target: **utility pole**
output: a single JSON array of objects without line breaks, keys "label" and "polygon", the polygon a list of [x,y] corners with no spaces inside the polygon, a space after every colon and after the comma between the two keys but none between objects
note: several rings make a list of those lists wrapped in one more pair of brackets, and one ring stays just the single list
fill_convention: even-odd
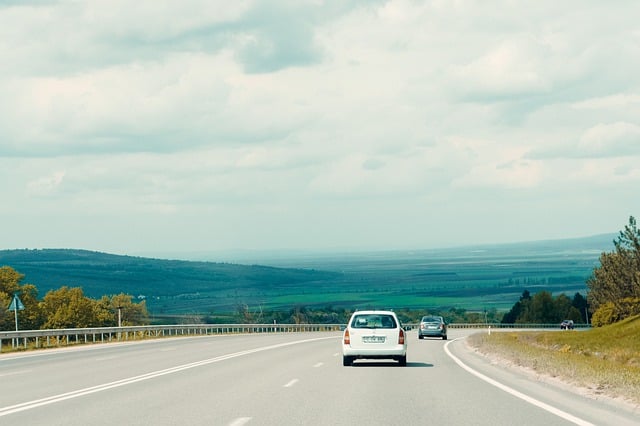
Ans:
[{"label": "utility pole", "polygon": [[122,306],[119,306],[117,307],[118,311],[118,327],[121,327],[122,322],[121,321],[122,318],[121,317]]},{"label": "utility pole", "polygon": [[588,310],[588,306],[585,306],[585,314],[586,324],[589,325],[589,319]]}]

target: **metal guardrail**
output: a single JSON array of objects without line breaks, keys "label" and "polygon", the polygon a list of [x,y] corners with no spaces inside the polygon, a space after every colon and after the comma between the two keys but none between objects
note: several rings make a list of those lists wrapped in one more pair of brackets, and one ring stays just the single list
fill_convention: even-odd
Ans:
[{"label": "metal guardrail", "polygon": [[[450,328],[474,328],[481,329],[490,327],[494,328],[507,329],[560,329],[560,324],[553,323],[547,324],[520,324],[484,323],[475,323],[471,324],[463,323],[452,323],[447,326]],[[573,328],[591,328],[591,325],[587,324],[580,324],[576,323]],[[415,324],[416,327],[419,324]]]},{"label": "metal guardrail", "polygon": [[[11,350],[56,347],[78,344],[106,343],[116,341],[128,341],[152,338],[184,336],[238,334],[265,333],[320,332],[340,331],[345,328],[345,324],[194,324],[190,325],[164,325],[91,328],[57,329],[13,331],[0,331],[0,352],[8,346]],[[475,329],[497,328],[526,329],[559,329],[559,324],[492,324],[482,323],[474,324],[450,323],[448,328]],[[404,325],[408,329],[415,329],[420,324],[414,323],[409,323]],[[586,328],[591,326],[585,324],[575,324],[575,328]]]},{"label": "metal guardrail", "polygon": [[0,331],[0,353],[4,346],[9,346],[12,350],[21,349],[55,347],[88,343],[104,343],[116,341],[126,341],[166,337],[207,335],[228,334],[273,333],[301,332],[340,331],[341,324],[222,324],[218,325],[206,324],[194,324],[192,325],[167,325],[114,327],[34,330],[14,331]]}]

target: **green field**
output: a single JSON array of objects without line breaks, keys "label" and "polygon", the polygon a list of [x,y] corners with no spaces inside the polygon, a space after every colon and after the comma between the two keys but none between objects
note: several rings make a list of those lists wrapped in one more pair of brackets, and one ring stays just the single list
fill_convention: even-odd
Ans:
[{"label": "green field", "polygon": [[343,307],[349,309],[373,307],[427,309],[508,310],[526,289],[533,293],[544,290],[557,294],[564,293],[571,297],[577,292],[586,293],[586,283],[602,252],[611,250],[613,237],[609,235],[582,239],[432,250],[331,253],[292,253],[252,260],[250,264],[154,259],[76,250],[0,250],[0,266],[7,265],[25,275],[24,283],[36,284],[42,298],[47,291],[63,286],[82,287],[86,295],[94,298],[123,292],[145,300],[151,315],[192,314],[214,314],[234,311],[243,304],[253,310],[288,310],[298,306],[315,307]]}]

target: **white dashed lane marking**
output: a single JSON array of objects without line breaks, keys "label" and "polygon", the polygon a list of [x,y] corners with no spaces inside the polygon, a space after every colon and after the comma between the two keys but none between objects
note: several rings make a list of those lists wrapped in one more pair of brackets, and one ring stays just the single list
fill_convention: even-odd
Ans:
[{"label": "white dashed lane marking", "polygon": [[249,417],[241,417],[236,419],[227,426],[241,426],[247,424],[253,418]]},{"label": "white dashed lane marking", "polygon": [[107,356],[99,357],[95,358],[95,361],[99,362],[106,361],[119,358],[119,356],[115,355],[111,355],[113,356]]}]

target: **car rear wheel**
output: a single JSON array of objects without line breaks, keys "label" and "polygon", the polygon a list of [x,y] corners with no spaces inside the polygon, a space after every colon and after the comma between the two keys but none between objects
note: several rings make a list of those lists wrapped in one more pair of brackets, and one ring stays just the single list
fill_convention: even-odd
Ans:
[{"label": "car rear wheel", "polygon": [[353,357],[349,356],[343,356],[343,366],[351,366],[353,363]]},{"label": "car rear wheel", "polygon": [[398,359],[400,367],[401,366],[406,366],[407,364],[406,356],[407,355],[403,356]]},{"label": "car rear wheel", "polygon": [[447,340],[447,335],[443,335],[445,336],[442,336],[442,340]]},{"label": "car rear wheel", "polygon": [[418,338],[421,340],[424,339],[424,336],[420,334],[418,334]]}]

